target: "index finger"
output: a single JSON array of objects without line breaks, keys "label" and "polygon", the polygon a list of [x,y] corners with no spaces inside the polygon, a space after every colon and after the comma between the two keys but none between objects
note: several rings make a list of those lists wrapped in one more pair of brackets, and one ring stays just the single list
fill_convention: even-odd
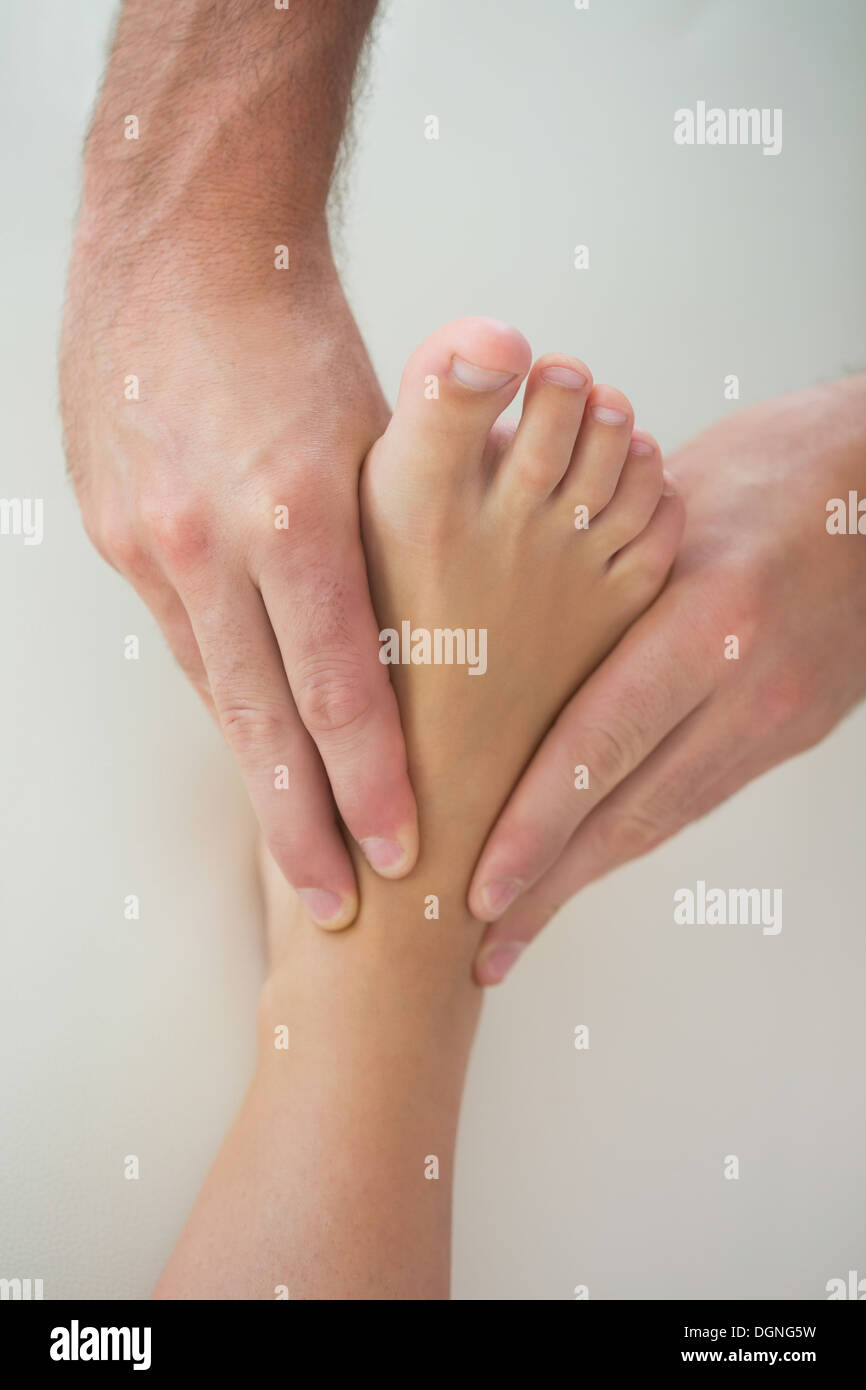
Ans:
[{"label": "index finger", "polygon": [[397,702],[386,668],[379,659],[380,646],[356,516],[342,519],[337,511],[328,517],[330,536],[311,520],[296,529],[296,542],[289,548],[272,547],[260,562],[257,577],[298,713],[324,764],[337,807],[348,830],[378,874],[391,878],[403,876],[414,866],[418,851],[417,811],[409,779],[406,751]]}]

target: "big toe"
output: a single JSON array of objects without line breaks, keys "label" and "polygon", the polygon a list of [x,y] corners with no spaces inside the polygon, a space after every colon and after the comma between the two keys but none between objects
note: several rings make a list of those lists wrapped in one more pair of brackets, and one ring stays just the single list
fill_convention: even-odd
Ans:
[{"label": "big toe", "polygon": [[515,395],[531,364],[531,350],[525,338],[515,328],[497,320],[473,317],[456,320],[439,329],[414,351],[403,373],[397,405],[384,439],[395,446],[395,456],[410,461],[418,473],[428,472],[436,478],[460,468],[470,461],[481,457],[494,422]]}]

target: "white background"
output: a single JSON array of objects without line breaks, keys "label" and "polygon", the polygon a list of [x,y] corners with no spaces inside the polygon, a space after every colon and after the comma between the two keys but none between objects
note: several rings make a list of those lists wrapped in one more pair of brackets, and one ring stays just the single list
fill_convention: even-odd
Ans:
[{"label": "white background", "polygon": [[[166,653],[156,626],[135,595],[88,547],[62,467],[55,378],[56,338],[83,136],[114,6],[105,0],[5,0],[0,13],[0,107],[3,116],[0,377],[4,431],[0,494],[46,499],[43,546],[0,537],[2,943],[0,1277],[43,1277],[46,1296],[141,1297],[149,1292],[243,1090],[253,1059],[253,1016],[262,967],[252,825],[232,762]],[[866,366],[863,162],[866,8],[852,0],[594,0],[583,14],[568,0],[395,0],[382,25],[357,124],[358,151],[339,250],[353,302],[389,394],[411,347],[448,317],[480,312],[515,321],[538,351],[574,352],[632,397],[639,422],[670,448],[727,410]],[[816,750],[774,772],[651,857],[582,893],[488,1002],[469,1077],[458,1159],[454,1297],[462,1299],[567,1299],[584,1283],[594,1297],[823,1297],[827,1279],[866,1269],[863,1060],[865,710]],[[676,148],[672,139],[674,109],[696,103],[784,108],[783,152],[775,159],[753,148]],[[696,883],[783,888],[784,931],[673,925],[672,892]],[[723,401],[726,373],[740,375],[742,402]],[[123,920],[125,894],[141,895],[141,922]],[[590,245],[591,271],[572,269],[575,243]],[[123,636],[140,635],[142,660],[123,660]],[[424,140],[424,118],[434,112],[442,122],[439,142]],[[591,1027],[590,1051],[572,1048],[575,1024]],[[123,1180],[125,1155],[140,1157],[140,1181]],[[740,1181],[723,1179],[726,1154],[740,1156]]]}]

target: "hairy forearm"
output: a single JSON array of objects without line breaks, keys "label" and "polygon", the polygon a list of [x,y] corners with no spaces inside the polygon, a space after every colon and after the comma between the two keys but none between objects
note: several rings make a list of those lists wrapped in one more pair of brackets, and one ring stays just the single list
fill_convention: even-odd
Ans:
[{"label": "hairy forearm", "polygon": [[296,0],[284,11],[267,0],[125,0],[86,149],[81,235],[101,241],[114,236],[124,247],[169,247],[241,275],[245,268],[244,246],[248,237],[262,248],[288,242],[291,236],[324,232],[327,195],[344,127],[359,53],[376,7],[376,0]]}]

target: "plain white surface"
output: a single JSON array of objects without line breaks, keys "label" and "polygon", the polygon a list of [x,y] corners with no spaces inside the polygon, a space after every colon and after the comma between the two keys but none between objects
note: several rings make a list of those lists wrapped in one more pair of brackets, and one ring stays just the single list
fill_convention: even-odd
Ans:
[{"label": "plain white surface", "polygon": [[[235,770],[137,597],[88,547],[62,467],[55,385],[56,342],[81,143],[114,7],[108,0],[7,0],[0,12],[4,217],[0,255],[4,495],[45,498],[45,542],[37,548],[1,537],[2,933],[0,1277],[42,1277],[49,1296],[138,1297],[148,1294],[242,1092],[253,1058],[253,1016],[261,969],[259,908],[250,855],[254,832]],[[480,312],[515,321],[538,351],[574,351],[632,396],[639,421],[669,448],[726,411],[721,380],[738,372],[744,404],[866,365],[862,155],[866,13],[859,2],[592,0],[585,14],[566,0],[409,0],[389,7],[358,116],[358,151],[340,246],[353,302],[389,394],[411,347],[446,318]],[[823,1297],[827,1279],[866,1268],[862,1030],[864,967],[863,777],[866,713],[861,709],[819,748],[769,775],[648,859],[581,894],[488,1002],[471,1069],[457,1163],[455,1299],[567,1299],[584,1283],[593,1297]],[[784,108],[784,152],[775,160],[752,148],[678,149],[672,142],[673,110],[697,102]],[[672,923],[672,892],[701,878],[712,884],[784,888],[785,928],[775,939],[750,928],[679,928]],[[141,922],[123,920],[125,894],[141,895]],[[571,268],[576,243],[590,245],[590,272]],[[141,636],[142,660],[122,659],[126,634]],[[573,1050],[576,1024],[591,1026],[591,1050]],[[723,1180],[726,1154],[741,1158],[740,1181]],[[127,1154],[140,1157],[140,1181],[123,1180]],[[427,114],[441,119],[440,141],[423,139]]]}]

